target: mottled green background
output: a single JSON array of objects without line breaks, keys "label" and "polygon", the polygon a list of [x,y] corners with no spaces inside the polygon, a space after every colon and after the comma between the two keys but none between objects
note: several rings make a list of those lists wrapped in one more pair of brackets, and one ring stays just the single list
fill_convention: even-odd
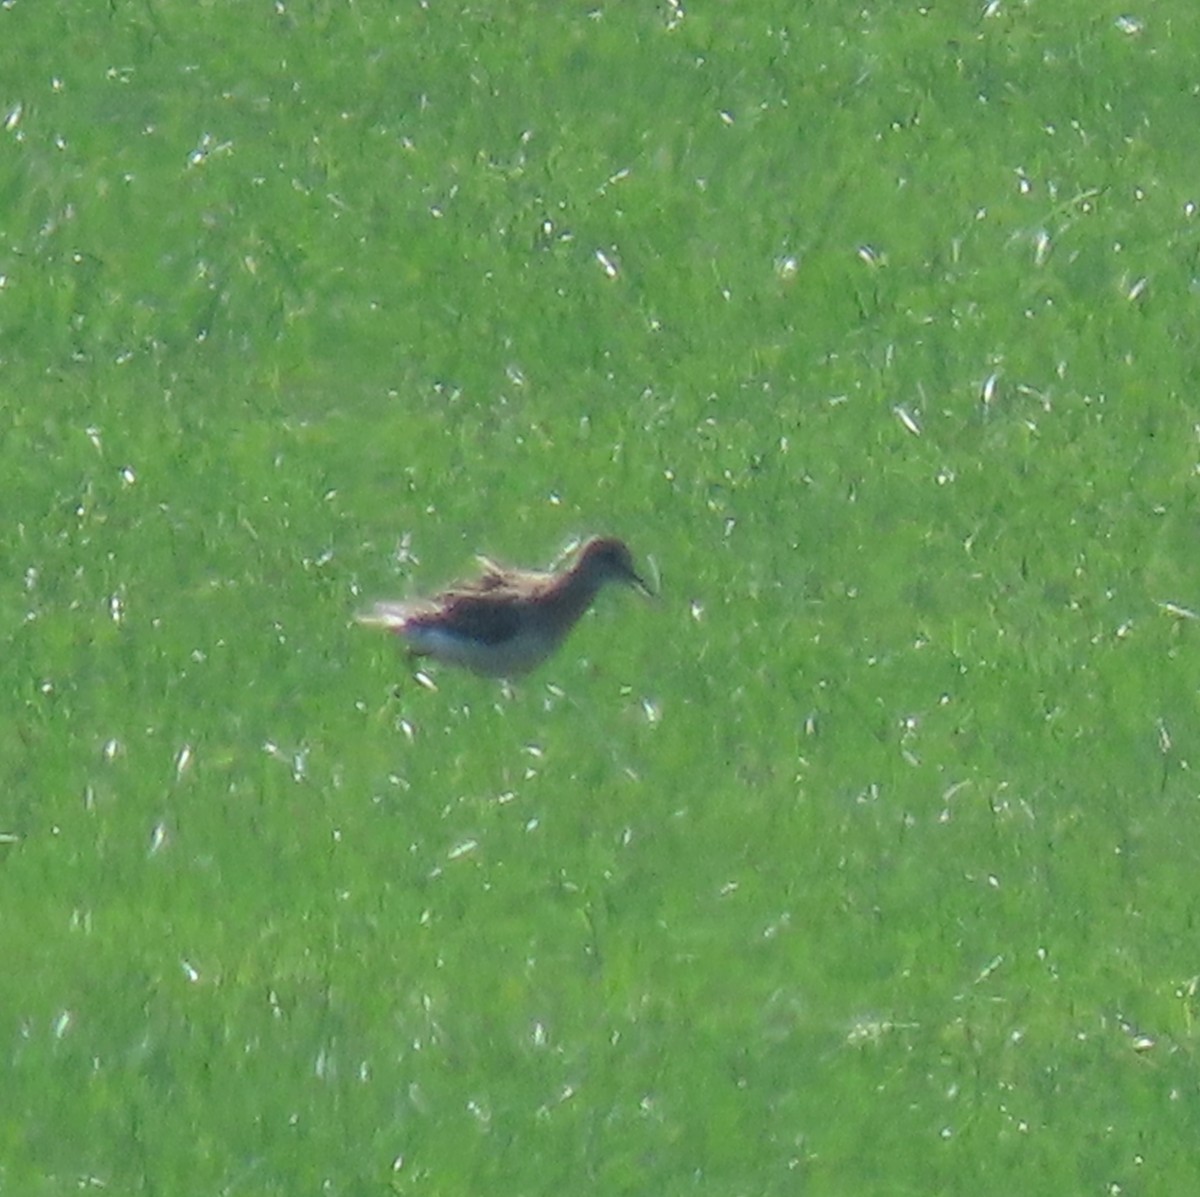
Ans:
[{"label": "mottled green background", "polygon": [[[1200,812],[1197,749],[1200,32],[1191,1],[951,4],[602,4],[33,2],[0,4],[0,1005],[0,1187],[5,1193],[670,1195],[1186,1193],[1197,1180]],[[557,658],[507,696],[493,683],[446,671],[421,687],[389,639],[352,626],[356,608],[443,584],[481,551],[532,566],[593,530],[622,534],[662,585],[658,604],[609,594]]]}]

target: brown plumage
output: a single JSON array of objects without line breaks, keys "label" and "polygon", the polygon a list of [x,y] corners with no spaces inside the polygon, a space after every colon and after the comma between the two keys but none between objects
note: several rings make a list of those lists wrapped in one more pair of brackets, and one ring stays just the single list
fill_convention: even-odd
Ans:
[{"label": "brown plumage", "polygon": [[478,579],[453,585],[431,599],[408,602],[381,602],[358,618],[360,623],[388,628],[403,638],[413,655],[428,656],[490,676],[511,677],[533,669],[557,649],[606,583],[619,580],[649,595],[650,590],[636,569],[629,548],[616,537],[595,537],[584,543],[571,567],[557,573],[510,570],[482,557],[483,572]]}]

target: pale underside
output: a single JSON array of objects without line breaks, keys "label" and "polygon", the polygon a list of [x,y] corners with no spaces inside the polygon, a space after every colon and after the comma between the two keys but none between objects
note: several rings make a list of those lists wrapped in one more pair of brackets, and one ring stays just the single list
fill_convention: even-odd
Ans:
[{"label": "pale underside", "polygon": [[482,675],[496,677],[513,677],[530,671],[554,652],[560,639],[528,628],[500,642],[489,643],[465,637],[435,626],[411,624],[400,631],[411,651],[419,655],[427,655],[437,660],[461,666]]},{"label": "pale underside", "polygon": [[510,677],[531,671],[558,648],[570,627],[556,622],[530,619],[521,602],[484,606],[469,596],[461,596],[445,610],[426,602],[378,603],[369,615],[360,616],[360,622],[387,628],[399,635],[414,655],[425,656],[487,676]]}]

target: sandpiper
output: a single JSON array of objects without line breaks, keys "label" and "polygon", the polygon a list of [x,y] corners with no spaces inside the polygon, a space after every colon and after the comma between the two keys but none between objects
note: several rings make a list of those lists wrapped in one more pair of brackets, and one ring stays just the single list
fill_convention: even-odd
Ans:
[{"label": "sandpiper", "polygon": [[652,592],[636,569],[629,548],[617,537],[601,536],[588,539],[579,551],[573,564],[560,572],[538,572],[509,569],[481,556],[482,575],[478,579],[454,585],[431,599],[408,602],[381,602],[357,618],[362,624],[387,628],[403,638],[412,654],[458,665],[483,675],[508,678],[531,671],[557,649],[607,581],[620,581],[650,596]]}]

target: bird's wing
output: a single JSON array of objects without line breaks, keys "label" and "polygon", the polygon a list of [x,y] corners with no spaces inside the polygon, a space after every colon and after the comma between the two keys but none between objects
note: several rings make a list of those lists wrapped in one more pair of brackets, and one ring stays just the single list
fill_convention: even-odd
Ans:
[{"label": "bird's wing", "polygon": [[554,579],[552,575],[536,571],[524,571],[501,566],[485,557],[476,557],[482,571],[479,577],[455,583],[435,600],[444,603],[461,596],[476,594],[494,598],[511,596],[515,600],[530,598],[541,593]]},{"label": "bird's wing", "polygon": [[499,644],[515,637],[521,629],[523,621],[520,601],[512,595],[495,592],[462,590],[450,592],[440,598],[439,605],[424,619],[418,617],[416,622],[438,626],[448,632],[455,633],[484,644]]}]

